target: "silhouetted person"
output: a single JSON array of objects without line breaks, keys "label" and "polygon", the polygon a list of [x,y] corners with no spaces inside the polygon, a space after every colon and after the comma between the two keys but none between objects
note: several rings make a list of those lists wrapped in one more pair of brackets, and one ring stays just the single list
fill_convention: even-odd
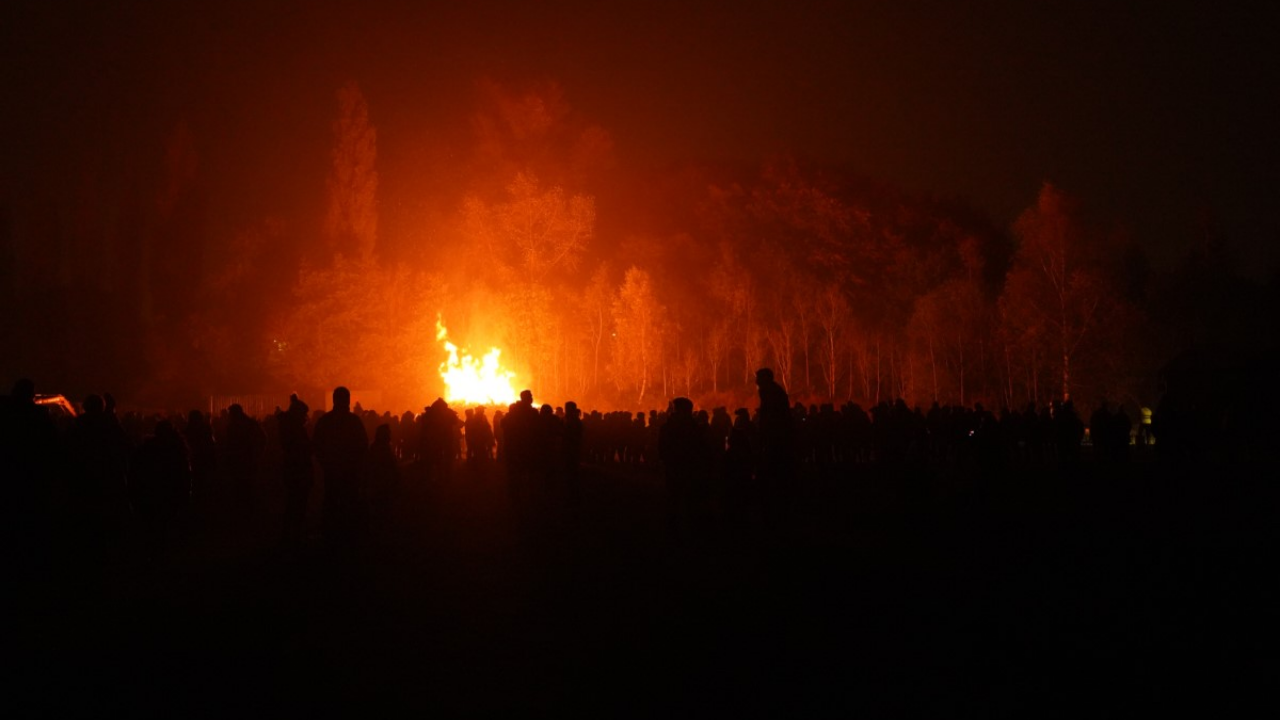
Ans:
[{"label": "silhouetted person", "polygon": [[628,429],[626,437],[626,451],[629,463],[637,468],[647,462],[651,462],[651,458],[644,457],[648,438],[648,430],[646,424],[646,416],[642,413],[636,413],[635,417]]},{"label": "silhouetted person", "polygon": [[533,408],[531,391],[525,390],[520,393],[520,402],[511,405],[503,421],[504,451],[510,491],[514,502],[519,506],[526,506],[531,500],[535,491],[534,483],[537,476],[536,467],[539,451],[537,446],[538,432],[538,412]]},{"label": "silhouetted person", "polygon": [[505,461],[505,439],[504,434],[505,414],[500,408],[495,413],[492,425],[495,453],[495,459],[501,461]]},{"label": "silhouetted person", "polygon": [[253,508],[255,486],[258,479],[259,464],[266,444],[266,436],[259,422],[245,413],[241,405],[233,403],[228,410],[228,420],[224,438],[220,445],[223,456],[223,466],[226,472],[233,511],[239,521],[250,522]]},{"label": "silhouetted person", "polygon": [[677,530],[684,530],[703,523],[709,512],[709,486],[705,459],[706,447],[705,433],[693,416],[693,402],[687,398],[679,397],[673,401],[670,414],[660,428],[658,451],[663,469],[672,521]]},{"label": "silhouetted person", "polygon": [[485,408],[481,406],[474,409],[464,428],[466,434],[467,456],[473,465],[483,463],[493,459],[494,437],[494,432],[485,414]]},{"label": "silhouetted person", "polygon": [[715,452],[722,454],[727,448],[727,442],[733,426],[733,420],[729,415],[725,407],[721,406],[714,408],[709,421],[710,431],[709,446],[714,448]]},{"label": "silhouetted person", "polygon": [[538,472],[541,477],[541,488],[544,493],[553,491],[562,465],[563,423],[550,405],[544,403],[539,411],[535,446],[537,450],[537,458]]},{"label": "silhouetted person", "polygon": [[56,427],[43,406],[35,404],[35,386],[30,380],[22,379],[14,384],[11,394],[6,398],[0,398],[0,468],[4,473],[8,487],[6,493],[20,507],[34,510],[46,503],[47,498],[43,499],[51,482],[51,471],[58,439]]},{"label": "silhouetted person", "polygon": [[1038,456],[1036,460],[1039,464],[1050,465],[1059,462],[1058,445],[1054,421],[1058,406],[1057,402],[1053,401],[1042,409],[1034,424],[1033,436]]},{"label": "silhouetted person", "polygon": [[464,411],[464,418],[462,424],[464,436],[465,454],[465,458],[470,466],[474,459],[474,449],[472,445],[469,431],[473,423],[475,414],[473,408],[466,408]]},{"label": "silhouetted person", "polygon": [[192,505],[198,515],[208,506],[213,490],[213,475],[217,466],[217,448],[213,428],[207,417],[200,410],[191,410],[188,414],[184,435],[189,449],[192,469]]},{"label": "silhouetted person", "polygon": [[289,544],[297,543],[305,538],[306,514],[313,477],[312,445],[308,435],[306,426],[309,410],[309,406],[293,393],[287,410],[277,414],[277,428],[282,454],[281,474],[285,493],[285,502],[283,524],[283,540]]},{"label": "silhouetted person", "polygon": [[35,385],[29,380],[23,379],[16,382],[9,397],[0,399],[0,474],[5,479],[0,506],[4,507],[0,520],[5,538],[12,531],[15,543],[5,543],[19,562],[38,564],[36,560],[47,552],[52,528],[54,483],[59,477],[63,460],[56,426],[44,408],[35,403]]},{"label": "silhouetted person", "polygon": [[368,493],[370,517],[373,532],[376,536],[385,537],[390,526],[393,514],[394,501],[399,485],[399,468],[392,444],[392,435],[390,425],[385,423],[376,428],[373,442],[369,448],[368,469]]},{"label": "silhouetted person", "polygon": [[794,457],[794,435],[791,412],[787,392],[775,381],[772,369],[762,368],[756,372],[756,382],[759,394],[758,479],[763,490],[771,500],[768,506],[784,512],[794,488],[791,473]]},{"label": "silhouetted person", "polygon": [[67,447],[72,468],[69,478],[69,489],[78,528],[91,536],[120,530],[129,518],[130,512],[127,494],[127,469],[131,448],[129,440],[114,414],[107,412],[105,400],[99,395],[88,395],[83,402],[83,414],[78,416],[68,435]]},{"label": "silhouetted person", "polygon": [[425,411],[420,421],[421,438],[420,442],[424,476],[429,479],[448,479],[456,454],[456,445],[455,438],[459,424],[457,416],[442,398],[437,398]]},{"label": "silhouetted person", "polygon": [[584,439],[584,426],[579,408],[575,402],[569,400],[564,407],[565,413],[562,445],[561,446],[564,481],[569,503],[576,505],[581,501],[580,468]]},{"label": "silhouetted person", "polygon": [[1151,408],[1142,406],[1139,410],[1139,421],[1137,429],[1135,433],[1135,441],[1137,445],[1145,450],[1146,448],[1154,443],[1154,437],[1152,431],[1153,412]]},{"label": "silhouetted person", "polygon": [[1109,463],[1114,459],[1114,452],[1111,445],[1113,440],[1113,427],[1112,423],[1113,417],[1109,410],[1105,399],[1101,399],[1094,411],[1090,416],[1089,429],[1089,434],[1093,447],[1095,461]]},{"label": "silhouetted person", "polygon": [[324,483],[323,531],[327,542],[339,544],[352,542],[359,533],[363,514],[361,500],[361,478],[368,446],[368,438],[360,418],[350,411],[350,391],[340,385],[332,392],[333,407],[317,421],[313,436],[315,455],[322,468]]},{"label": "silhouetted person", "polygon": [[415,451],[412,447],[416,439],[412,434],[415,427],[415,417],[411,411],[406,410],[400,417],[398,423],[392,427],[392,439],[399,458],[407,461],[413,459]]},{"label": "silhouetted person", "polygon": [[1124,463],[1129,462],[1131,433],[1133,428],[1132,420],[1121,403],[1113,419],[1114,445],[1115,462]]},{"label": "silhouetted person", "polygon": [[156,425],[154,435],[146,440],[134,454],[131,466],[131,494],[143,538],[149,553],[154,559],[164,555],[177,539],[185,524],[191,490],[191,472],[189,451],[183,438],[169,420],[161,420]]},{"label": "silhouetted person", "polygon": [[1132,424],[1122,405],[1117,407],[1116,412],[1112,413],[1104,398],[1090,418],[1090,426],[1089,433],[1093,443],[1096,460],[1105,464],[1121,464],[1128,459],[1130,435]]},{"label": "silhouetted person", "polygon": [[724,491],[726,509],[732,514],[741,516],[749,513],[758,506],[761,501],[759,489],[756,484],[753,472],[755,461],[755,428],[746,409],[740,408],[735,411],[734,420],[727,439],[721,481]]},{"label": "silhouetted person", "polygon": [[1008,459],[1007,442],[1004,436],[1005,430],[994,414],[988,411],[980,403],[975,405],[974,422],[971,438],[973,442],[977,463],[983,477],[988,479],[1001,476]]},{"label": "silhouetted person", "polygon": [[1082,442],[1084,434],[1084,424],[1076,413],[1072,400],[1067,400],[1058,406],[1053,418],[1053,429],[1059,460],[1065,466],[1071,468],[1077,467],[1079,463]]}]

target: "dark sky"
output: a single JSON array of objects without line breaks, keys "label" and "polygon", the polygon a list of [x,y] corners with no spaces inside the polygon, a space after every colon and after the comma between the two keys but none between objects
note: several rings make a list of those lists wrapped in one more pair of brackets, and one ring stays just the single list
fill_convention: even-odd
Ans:
[{"label": "dark sky", "polygon": [[136,174],[174,123],[186,119],[207,151],[201,161],[229,212],[253,213],[266,185],[291,184],[299,202],[322,183],[325,158],[313,151],[327,141],[335,88],[348,77],[361,82],[380,133],[380,147],[406,150],[468,114],[469,91],[480,76],[515,83],[551,78],[562,83],[570,105],[614,134],[621,167],[694,161],[754,162],[779,151],[852,170],[906,189],[965,198],[1004,226],[1032,201],[1042,180],[1053,180],[1111,221],[1127,223],[1161,262],[1181,251],[1207,219],[1241,250],[1241,260],[1261,275],[1277,262],[1280,220],[1272,208],[1280,178],[1277,17],[1265,4],[978,1],[942,7],[930,2],[583,2],[394,3],[393,2],[7,3],[0,17],[3,201],[11,207],[74,182],[87,162],[105,173]]}]

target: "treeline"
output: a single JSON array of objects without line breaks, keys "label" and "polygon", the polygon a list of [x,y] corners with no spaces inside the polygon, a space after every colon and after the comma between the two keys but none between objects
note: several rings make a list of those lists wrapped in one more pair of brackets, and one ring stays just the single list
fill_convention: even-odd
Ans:
[{"label": "treeline", "polygon": [[[1028,207],[1008,229],[961,204],[922,198],[829,169],[778,157],[746,172],[704,167],[656,171],[620,167],[607,131],[576,115],[553,84],[517,90],[481,83],[465,151],[439,152],[416,183],[431,190],[415,204],[406,174],[383,176],[375,110],[354,83],[338,91],[324,193],[307,212],[276,212],[214,207],[200,175],[199,141],[180,124],[166,141],[155,174],[108,198],[71,196],[46,222],[5,223],[4,301],[29,311],[6,315],[10,336],[30,338],[9,359],[11,374],[41,365],[53,377],[40,383],[74,393],[118,383],[158,405],[191,402],[202,394],[348,386],[379,391],[397,409],[421,406],[441,393],[436,319],[479,354],[494,345],[536,397],[609,408],[659,407],[679,393],[706,405],[750,403],[754,369],[771,366],[794,400],[872,405],[884,401],[1018,407],[1071,397],[1086,408],[1101,397],[1140,406],[1157,401],[1159,367],[1187,346],[1269,342],[1265,319],[1275,308],[1276,288],[1243,279],[1211,225],[1187,231],[1201,237],[1181,267],[1154,273],[1140,246],[1113,222],[1095,220],[1066,191],[1051,184],[1028,189]],[[31,245],[14,238],[43,234],[57,242]],[[249,217],[231,230],[211,217]]]}]

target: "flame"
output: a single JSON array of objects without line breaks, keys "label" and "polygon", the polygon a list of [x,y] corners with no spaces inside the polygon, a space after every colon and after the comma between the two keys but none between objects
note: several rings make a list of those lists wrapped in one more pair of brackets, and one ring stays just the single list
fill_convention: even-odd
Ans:
[{"label": "flame", "polygon": [[447,339],[447,330],[438,317],[436,325],[437,340],[441,341],[448,355],[447,360],[440,365],[439,372],[445,383],[445,400],[450,403],[457,402],[470,405],[508,405],[519,400],[513,385],[515,374],[502,368],[499,361],[501,351],[495,347],[478,360],[465,349],[460,352],[458,347]]}]

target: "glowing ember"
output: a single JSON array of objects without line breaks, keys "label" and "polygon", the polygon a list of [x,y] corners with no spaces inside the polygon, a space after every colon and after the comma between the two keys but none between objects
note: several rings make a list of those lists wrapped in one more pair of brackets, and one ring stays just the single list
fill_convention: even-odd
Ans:
[{"label": "glowing ember", "polygon": [[437,322],[437,340],[442,341],[449,358],[440,365],[440,372],[445,384],[445,400],[450,403],[459,402],[468,405],[508,405],[517,401],[518,395],[513,386],[515,375],[510,371],[502,369],[499,362],[501,351],[494,347],[480,359],[473,357],[465,350],[459,352],[459,348],[447,339],[447,330],[438,317]]}]

